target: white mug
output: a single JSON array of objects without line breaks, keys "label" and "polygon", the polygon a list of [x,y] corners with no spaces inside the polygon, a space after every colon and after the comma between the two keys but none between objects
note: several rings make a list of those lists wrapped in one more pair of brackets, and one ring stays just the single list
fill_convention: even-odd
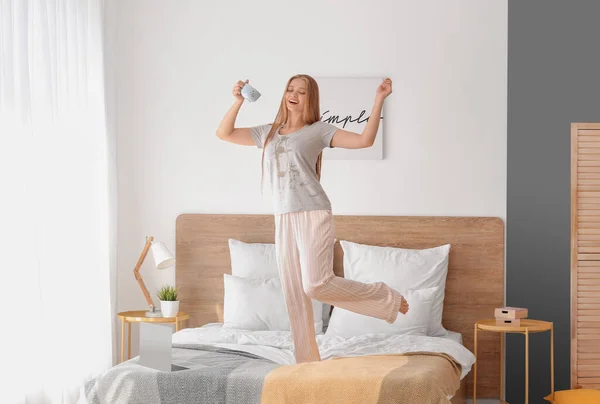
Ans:
[{"label": "white mug", "polygon": [[255,102],[256,101],[260,98],[261,94],[253,87],[247,83],[242,87],[241,91],[241,95],[246,99],[251,102]]}]

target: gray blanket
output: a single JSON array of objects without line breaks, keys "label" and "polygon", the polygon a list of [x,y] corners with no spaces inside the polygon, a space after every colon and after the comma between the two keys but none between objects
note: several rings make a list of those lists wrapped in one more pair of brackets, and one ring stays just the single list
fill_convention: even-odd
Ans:
[{"label": "gray blanket", "polygon": [[237,404],[241,403],[260,404],[263,382],[269,371],[282,365],[248,353],[202,345],[177,345],[173,344],[173,363],[189,369],[172,372],[160,372],[137,364],[137,357],[113,367],[84,386],[85,400],[88,404],[120,403],[161,404],[186,404],[190,403],[217,404]]}]

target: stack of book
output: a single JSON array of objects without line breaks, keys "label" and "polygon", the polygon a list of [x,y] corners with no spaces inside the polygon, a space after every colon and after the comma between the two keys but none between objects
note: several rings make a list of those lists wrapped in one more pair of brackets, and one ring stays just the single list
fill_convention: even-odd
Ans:
[{"label": "stack of book", "polygon": [[508,307],[504,307],[500,308],[496,308],[495,311],[496,325],[505,325],[520,326],[521,320],[527,318],[528,313],[528,309],[524,308]]}]

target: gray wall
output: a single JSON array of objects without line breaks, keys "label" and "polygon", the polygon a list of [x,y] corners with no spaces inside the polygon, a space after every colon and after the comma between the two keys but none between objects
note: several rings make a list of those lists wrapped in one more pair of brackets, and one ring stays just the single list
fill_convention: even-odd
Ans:
[{"label": "gray wall", "polygon": [[[508,17],[508,95],[507,250],[507,305],[529,307],[530,317],[554,322],[555,339],[556,389],[568,389],[570,380],[570,123],[578,121],[600,121],[600,1],[554,0],[509,0]],[[545,333],[532,336],[530,342],[530,403],[544,403],[543,398],[550,390],[549,365],[549,336]],[[506,389],[508,402],[524,403],[524,344],[522,336],[507,336],[506,366],[507,372]]]}]

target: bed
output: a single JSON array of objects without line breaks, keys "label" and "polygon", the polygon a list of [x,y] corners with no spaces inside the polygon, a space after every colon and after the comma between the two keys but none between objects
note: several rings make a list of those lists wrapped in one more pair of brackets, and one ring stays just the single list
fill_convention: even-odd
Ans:
[{"label": "bed", "polygon": [[[252,403],[301,402],[339,402],[344,393],[354,400],[364,392],[365,398],[355,402],[420,402],[405,398],[417,393],[403,390],[409,384],[402,380],[429,366],[424,375],[438,384],[448,381],[447,396],[435,402],[463,403],[472,390],[468,353],[473,349],[473,325],[477,319],[490,316],[494,308],[503,305],[504,283],[504,225],[498,218],[478,217],[415,217],[335,216],[337,240],[349,240],[367,245],[412,249],[425,249],[446,244],[451,244],[443,305],[443,325],[450,332],[444,337],[384,336],[373,335],[345,340],[335,336],[317,335],[320,349],[325,360],[317,364],[293,365],[289,335],[231,330],[223,330],[224,274],[231,273],[231,260],[228,240],[235,239],[250,243],[273,243],[274,227],[272,215],[224,215],[182,214],[176,219],[177,285],[180,289],[180,309],[191,315],[186,328],[173,336],[174,362],[194,370],[161,374],[137,365],[136,358],[114,367],[85,386],[82,402],[113,402],[117,396],[122,402],[177,402]],[[478,397],[499,397],[499,342],[495,334],[479,340]],[[334,272],[343,277],[344,252],[338,241],[335,246]],[[387,366],[381,378],[367,382],[365,368],[373,375]],[[366,399],[375,384],[380,392]],[[450,377],[454,371],[461,379]],[[333,386],[340,383],[338,393]],[[321,387],[319,382],[330,383]]]}]

